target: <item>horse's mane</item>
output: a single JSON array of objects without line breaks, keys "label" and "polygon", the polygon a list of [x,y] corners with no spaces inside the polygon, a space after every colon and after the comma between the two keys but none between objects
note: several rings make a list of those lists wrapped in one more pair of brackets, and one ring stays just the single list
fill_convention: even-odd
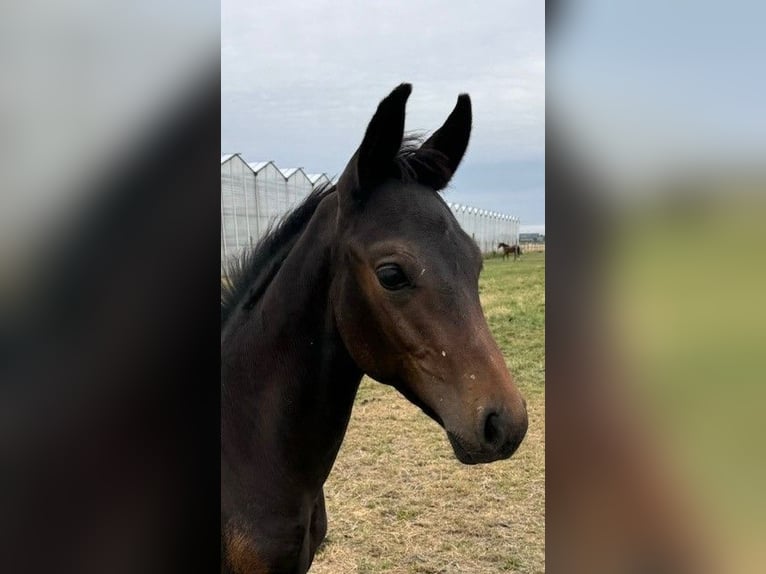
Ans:
[{"label": "horse's mane", "polygon": [[[221,282],[221,327],[225,324],[239,304],[244,302],[244,308],[252,308],[261,296],[279,270],[323,199],[336,191],[336,184],[326,183],[315,188],[304,201],[269,228],[265,236],[258,241],[255,246],[230,259],[225,266],[224,278]],[[422,173],[444,174],[447,180],[450,172],[446,157],[437,150],[420,148],[421,138],[414,134],[406,134],[394,161],[395,175],[404,182],[416,182]]]},{"label": "horse's mane", "polygon": [[270,226],[266,234],[251,248],[230,259],[225,266],[224,278],[221,282],[221,325],[223,326],[239,303],[245,300],[245,307],[252,307],[279,270],[322,200],[335,191],[335,184],[325,183],[316,187],[297,207]]},{"label": "horse's mane", "polygon": [[406,183],[415,182],[425,178],[431,179],[432,175],[449,182],[451,175],[451,170],[449,166],[447,157],[441,152],[433,148],[422,148],[423,135],[416,132],[405,134],[401,147],[394,159],[394,176]]}]

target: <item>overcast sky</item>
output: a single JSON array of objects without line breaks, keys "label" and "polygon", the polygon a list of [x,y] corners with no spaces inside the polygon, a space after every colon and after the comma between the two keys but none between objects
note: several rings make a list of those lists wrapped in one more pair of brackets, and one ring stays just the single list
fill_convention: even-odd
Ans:
[{"label": "overcast sky", "polygon": [[642,2],[616,2],[612,0],[581,0],[575,3],[560,3],[562,10],[548,44],[548,107],[559,128],[565,126],[580,156],[606,180],[608,192],[632,192],[639,195],[662,190],[665,182],[681,177],[708,178],[714,173],[763,172],[766,137],[766,78],[762,72],[766,41],[763,31],[766,9],[762,3],[740,0],[709,2],[646,0]]},{"label": "overcast sky", "polygon": [[308,172],[340,173],[359,143],[378,102],[402,81],[414,84],[408,104],[406,129],[431,133],[443,123],[461,91],[471,94],[474,123],[469,149],[445,196],[447,200],[519,216],[523,226],[543,226],[545,218],[544,197],[545,43],[543,1],[487,1],[475,4],[462,1],[373,1],[251,2],[222,0],[222,119],[221,152],[240,152],[247,161],[274,160],[279,167],[302,167]]}]

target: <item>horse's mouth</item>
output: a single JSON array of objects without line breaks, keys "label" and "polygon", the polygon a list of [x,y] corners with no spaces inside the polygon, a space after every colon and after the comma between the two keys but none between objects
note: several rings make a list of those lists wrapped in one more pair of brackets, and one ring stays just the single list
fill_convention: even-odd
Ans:
[{"label": "horse's mouth", "polygon": [[440,415],[417,396],[407,385],[403,385],[398,379],[386,383],[395,387],[405,398],[418,407],[428,416],[438,423],[445,430],[456,457],[462,464],[471,465],[489,463],[510,458],[516,450],[518,443],[507,442],[497,449],[474,448],[458,435],[447,429]]},{"label": "horse's mouth", "polygon": [[454,453],[457,459],[462,463],[468,465],[482,464],[510,458],[516,449],[509,443],[502,448],[496,451],[477,450],[467,447],[463,441],[456,435],[449,431],[446,431]]}]

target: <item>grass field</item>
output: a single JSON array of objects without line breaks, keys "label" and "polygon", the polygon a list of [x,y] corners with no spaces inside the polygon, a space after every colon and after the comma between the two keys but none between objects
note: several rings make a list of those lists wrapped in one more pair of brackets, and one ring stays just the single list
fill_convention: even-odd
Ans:
[{"label": "grass field", "polygon": [[516,262],[493,258],[486,260],[480,283],[481,297],[487,321],[528,404],[529,430],[523,443],[512,459],[487,465],[463,466],[455,458],[444,431],[394,390],[365,378],[360,388],[345,441],[325,489],[329,525],[327,539],[318,552],[311,574],[379,573],[437,573],[544,572],[545,459],[544,454],[544,291],[545,253],[529,253]]}]

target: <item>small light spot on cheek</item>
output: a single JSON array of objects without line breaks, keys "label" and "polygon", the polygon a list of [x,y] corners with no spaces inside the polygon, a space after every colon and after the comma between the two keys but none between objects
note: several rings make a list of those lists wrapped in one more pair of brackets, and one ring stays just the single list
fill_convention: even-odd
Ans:
[{"label": "small light spot on cheek", "polygon": [[474,374],[471,374],[470,377],[473,380],[477,379],[476,378]]},{"label": "small light spot on cheek", "polygon": [[425,273],[426,269],[427,268],[423,268],[419,276],[421,276]]},{"label": "small light spot on cheek", "polygon": [[441,352],[441,353],[443,357],[446,357],[446,353],[443,349]]}]

